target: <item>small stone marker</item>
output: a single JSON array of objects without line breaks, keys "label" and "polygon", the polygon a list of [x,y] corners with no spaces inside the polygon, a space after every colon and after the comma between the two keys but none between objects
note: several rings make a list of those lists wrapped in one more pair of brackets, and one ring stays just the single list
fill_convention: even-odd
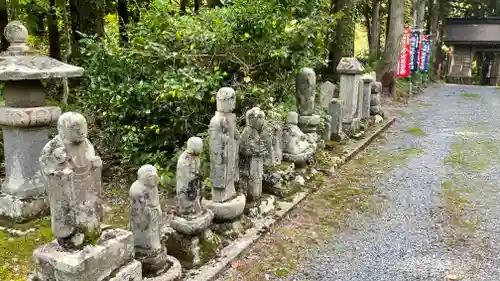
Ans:
[{"label": "small stone marker", "polygon": [[297,106],[299,117],[299,126],[304,133],[315,133],[319,124],[321,120],[319,115],[314,114],[315,99],[316,91],[316,75],[313,69],[309,68],[304,68],[299,71],[296,80],[296,94]]},{"label": "small stone marker", "polygon": [[137,172],[138,178],[132,185],[129,192],[131,204],[130,226],[134,236],[134,240],[135,258],[141,262],[143,276],[159,280],[170,281],[177,280],[181,275],[181,265],[176,259],[168,255],[166,250],[162,245],[161,241],[162,213],[160,205],[157,183],[158,178],[156,168],[151,165],[144,165]]},{"label": "small stone marker", "polygon": [[327,108],[328,108],[329,104],[334,97],[336,86],[332,83],[328,81],[326,81],[320,85],[321,101],[320,103],[322,107]]},{"label": "small stone marker", "polygon": [[53,106],[44,106],[45,90],[40,80],[55,78],[74,77],[82,76],[84,71],[82,68],[69,65],[48,57],[40,56],[28,46],[28,30],[18,21],[12,21],[5,27],[4,34],[10,45],[8,49],[0,54],[0,81],[5,81],[3,92],[6,106],[0,107],[0,125],[2,126],[6,176],[0,192],[0,216],[8,217],[15,221],[21,221],[44,215],[48,210],[48,206],[45,196],[45,183],[40,174],[38,158],[42,149],[49,139],[48,132],[49,126],[54,123],[61,114],[61,108]]},{"label": "small stone marker", "polygon": [[344,130],[348,131],[351,134],[356,134],[359,130],[359,117],[358,113],[360,90],[361,73],[363,72],[364,68],[356,58],[342,58],[337,67],[337,71],[340,75],[339,98],[343,100],[343,116]]},{"label": "small stone marker", "polygon": [[331,116],[331,140],[333,140],[339,142],[345,140],[346,136],[343,130],[342,124],[343,112],[343,101],[340,99],[333,98],[330,103],[328,111],[330,116]]},{"label": "small stone marker", "polygon": [[366,119],[370,117],[371,94],[372,90],[372,84],[374,81],[375,77],[371,74],[366,74],[362,76],[363,87],[363,91],[361,107],[361,117],[362,119]]},{"label": "small stone marker", "polygon": [[240,146],[240,183],[243,190],[246,191],[247,202],[259,200],[262,194],[263,168],[263,158],[266,152],[266,147],[262,135],[263,128],[265,121],[265,114],[260,108],[254,107],[246,112],[246,125],[241,135]]},{"label": "small stone marker", "polygon": [[372,89],[370,103],[370,111],[371,115],[380,115],[382,110],[381,109],[381,99],[382,85],[381,83],[377,81],[372,84]]}]

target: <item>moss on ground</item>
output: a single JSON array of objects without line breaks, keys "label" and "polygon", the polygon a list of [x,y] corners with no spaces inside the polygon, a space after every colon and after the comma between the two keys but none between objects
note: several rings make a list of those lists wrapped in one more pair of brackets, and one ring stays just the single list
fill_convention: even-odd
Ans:
[{"label": "moss on ground", "polygon": [[493,161],[500,161],[500,147],[495,142],[486,140],[468,140],[466,139],[452,145],[451,152],[449,156],[445,160],[445,164],[451,165],[457,168],[469,171],[482,171],[489,167]]},{"label": "moss on ground", "polygon": [[[269,274],[279,278],[284,278],[294,271],[298,263],[307,256],[306,252],[331,239],[332,234],[346,225],[350,214],[355,213],[379,213],[384,211],[384,205],[385,197],[378,192],[374,184],[377,175],[383,174],[399,163],[407,161],[409,158],[419,156],[423,151],[419,149],[403,149],[391,153],[371,151],[366,151],[346,165],[338,170],[338,174],[333,177],[325,177],[323,187],[314,193],[302,204],[290,212],[288,219],[271,230],[272,235],[266,235],[257,242],[243,258],[243,262],[236,268],[230,269],[220,280],[265,280],[265,274]],[[377,142],[384,142],[380,138]]]},{"label": "moss on ground", "polygon": [[467,93],[463,93],[462,92],[461,97],[467,100],[472,100],[477,101],[481,99],[481,96],[479,94],[473,93],[469,93],[465,92]]},{"label": "moss on ground", "polygon": [[[23,236],[13,236],[4,232],[0,232],[0,280],[25,281],[27,277],[32,269],[32,253],[34,249],[53,240],[54,239],[50,225],[50,220],[47,218],[19,225],[19,228],[35,228],[36,231]],[[17,228],[18,224],[11,227]]]},{"label": "moss on ground", "polygon": [[416,127],[412,127],[412,128],[407,129],[405,132],[414,136],[425,136],[425,134],[420,128]]}]

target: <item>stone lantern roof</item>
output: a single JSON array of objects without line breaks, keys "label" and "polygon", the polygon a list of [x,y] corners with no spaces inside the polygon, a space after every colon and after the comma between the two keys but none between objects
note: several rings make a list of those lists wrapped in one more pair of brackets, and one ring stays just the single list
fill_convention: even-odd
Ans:
[{"label": "stone lantern roof", "polygon": [[10,45],[8,49],[0,54],[0,81],[27,80],[41,80],[45,79],[78,77],[82,76],[84,72],[83,68],[67,64],[46,56],[40,56],[37,52],[32,50],[28,45],[28,32],[25,26],[20,21],[13,21],[8,24],[3,32]]}]

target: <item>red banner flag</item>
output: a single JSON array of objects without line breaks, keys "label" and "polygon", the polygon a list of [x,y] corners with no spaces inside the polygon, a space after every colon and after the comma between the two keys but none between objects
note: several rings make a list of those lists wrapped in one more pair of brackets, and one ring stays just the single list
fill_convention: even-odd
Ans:
[{"label": "red banner flag", "polygon": [[399,77],[408,77],[410,74],[410,61],[411,57],[410,46],[410,34],[411,30],[409,27],[405,27],[402,44],[402,49],[399,55],[397,66],[396,76]]}]

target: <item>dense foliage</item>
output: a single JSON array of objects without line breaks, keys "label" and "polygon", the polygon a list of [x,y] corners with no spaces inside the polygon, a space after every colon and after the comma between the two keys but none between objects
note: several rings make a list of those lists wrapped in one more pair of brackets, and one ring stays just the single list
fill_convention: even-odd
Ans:
[{"label": "dense foliage", "polygon": [[323,0],[273,0],[259,0],[255,1],[237,0],[231,6],[204,11],[198,17],[177,15],[170,6],[157,6],[141,13],[141,22],[128,28],[128,44],[122,47],[114,31],[103,41],[95,41],[89,38],[85,39],[82,61],[86,70],[87,83],[78,93],[74,106],[87,115],[92,126],[92,139],[104,159],[111,167],[123,169],[120,173],[130,171],[145,163],[150,163],[161,167],[166,181],[171,177],[177,155],[187,139],[192,136],[205,136],[208,124],[215,111],[214,95],[221,86],[230,86],[236,89],[238,98],[237,115],[242,118],[244,112],[251,107],[258,105],[265,109],[281,112],[294,106],[295,92],[294,78],[297,71],[304,66],[320,68],[325,65],[327,56],[325,36],[333,21],[328,21],[328,3]]}]

